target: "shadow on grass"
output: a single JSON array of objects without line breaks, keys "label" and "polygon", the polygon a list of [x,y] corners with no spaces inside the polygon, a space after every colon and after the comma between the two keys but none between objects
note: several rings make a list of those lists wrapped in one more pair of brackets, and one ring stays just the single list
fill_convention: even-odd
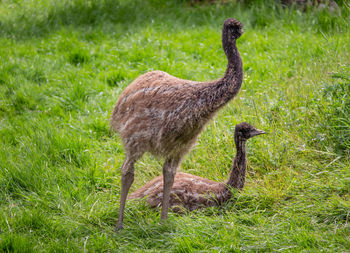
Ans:
[{"label": "shadow on grass", "polygon": [[11,37],[17,39],[25,39],[37,36],[44,36],[66,26],[81,27],[88,26],[93,27],[105,22],[118,23],[126,23],[131,27],[138,19],[143,18],[144,23],[149,22],[151,11],[151,6],[148,2],[136,1],[130,3],[111,0],[104,1],[94,1],[86,3],[82,1],[75,1],[59,3],[52,3],[45,7],[40,1],[36,9],[29,5],[19,6],[12,11],[13,14],[6,20],[3,20],[0,24],[2,34],[7,37]]},{"label": "shadow on grass", "polygon": [[[111,236],[116,243],[122,245],[122,248],[126,249],[132,245],[145,249],[156,249],[163,250],[168,248],[171,244],[171,238],[177,229],[178,225],[178,220],[180,216],[174,213],[170,212],[167,221],[161,222],[160,218],[160,209],[154,209],[150,207],[142,200],[134,200],[126,202],[127,204],[124,215],[124,228],[115,233],[114,229],[117,221],[117,212],[111,213],[108,219],[108,224],[112,225],[113,231]],[[169,242],[167,246],[164,242]]]},{"label": "shadow on grass", "polygon": [[[181,0],[166,1],[154,0],[137,0],[133,1],[125,0],[119,0],[71,1],[67,0],[61,1],[42,1],[13,3],[1,6],[0,13],[0,35],[17,40],[25,40],[34,37],[43,37],[65,27],[71,27],[75,29],[81,29],[85,32],[97,28],[103,33],[125,33],[152,25],[157,25],[163,28],[169,26],[173,27],[177,24],[182,28],[184,24],[190,27],[204,25],[210,25],[214,26],[221,25],[224,20],[229,17],[237,18],[247,26],[266,27],[275,22],[290,24],[291,20],[297,19],[310,25],[315,26],[324,31],[333,30],[345,24],[343,18],[329,13],[316,11],[308,13],[304,16],[300,16],[300,12],[295,12],[293,8],[289,12],[272,1],[251,6],[235,2],[191,5],[189,1]],[[3,9],[8,12],[7,15],[1,13]],[[118,25],[118,31],[116,31],[115,25]]]},{"label": "shadow on grass", "polygon": [[[110,24],[114,25],[119,24],[123,33],[129,32],[127,30],[143,27],[155,23],[161,24],[176,22],[188,22],[190,19],[190,24],[210,23],[210,8],[205,7],[201,8],[191,8],[189,4],[184,1],[169,1],[165,2],[153,0],[144,1],[140,0],[131,1],[100,0],[96,1],[53,1],[48,3],[39,1],[34,5],[29,3],[15,4],[8,6],[11,11],[9,15],[4,17],[0,16],[0,35],[17,40],[25,40],[34,37],[42,37],[54,32],[64,27],[83,28],[84,31],[95,28],[102,28],[106,25]],[[223,19],[225,18],[225,14],[223,14]],[[187,13],[190,15],[183,15]]]}]

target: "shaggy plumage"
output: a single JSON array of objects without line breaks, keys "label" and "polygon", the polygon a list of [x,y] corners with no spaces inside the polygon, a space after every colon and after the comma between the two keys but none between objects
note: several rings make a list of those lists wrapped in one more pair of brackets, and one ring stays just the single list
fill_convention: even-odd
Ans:
[{"label": "shaggy plumage", "polygon": [[[236,125],[234,137],[236,146],[236,156],[235,156],[229,178],[226,183],[215,182],[208,179],[186,173],[177,173],[175,177],[174,183],[171,191],[169,205],[176,212],[181,212],[182,209],[193,210],[198,208],[222,204],[231,198],[231,189],[233,188],[242,189],[245,183],[246,171],[246,141],[250,138],[257,135],[263,134],[264,132],[244,122]],[[129,199],[146,198],[147,203],[152,207],[157,207],[161,206],[163,195],[163,177],[161,176],[155,178],[129,196]]]},{"label": "shaggy plumage", "polygon": [[227,70],[223,78],[208,82],[201,82],[179,79],[161,71],[153,71],[140,76],[135,80],[123,91],[118,100],[111,116],[111,127],[121,136],[126,152],[126,159],[122,167],[122,187],[119,214],[117,229],[122,228],[123,220],[123,212],[128,191],[134,179],[134,163],[146,152],[162,157],[166,160],[163,166],[164,184],[163,200],[161,218],[166,220],[171,186],[172,187],[177,168],[183,157],[195,142],[206,123],[214,116],[216,112],[232,99],[240,90],[243,74],[241,57],[236,46],[236,41],[242,34],[242,24],[234,19],[227,19],[224,23],[222,34],[222,44],[228,60]]}]

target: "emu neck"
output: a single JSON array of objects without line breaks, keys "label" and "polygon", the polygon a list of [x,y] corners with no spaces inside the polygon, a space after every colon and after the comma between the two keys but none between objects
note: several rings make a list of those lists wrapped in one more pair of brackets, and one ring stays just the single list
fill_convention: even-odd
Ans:
[{"label": "emu neck", "polygon": [[237,93],[241,85],[243,76],[242,61],[238,50],[236,44],[236,40],[233,40],[229,38],[229,34],[228,36],[224,30],[222,40],[222,45],[225,53],[228,60],[228,63],[225,75],[222,79],[223,82],[234,83],[235,83],[237,87],[236,86],[237,91]]},{"label": "emu neck", "polygon": [[246,148],[245,141],[238,140],[237,142],[236,140],[236,146],[237,152],[233,162],[233,164],[228,181],[227,182],[227,186],[239,189],[242,189],[245,183],[246,171],[246,163],[247,165],[246,158]]},{"label": "emu neck", "polygon": [[239,141],[235,140],[236,144],[236,155],[233,161],[232,169],[231,170],[228,181],[224,184],[220,184],[219,190],[218,191],[216,195],[216,201],[218,201],[218,203],[223,203],[229,200],[232,196],[231,189],[234,188],[238,189],[242,189],[245,183],[246,169],[246,142],[244,141]]},{"label": "emu neck", "polygon": [[240,55],[236,46],[236,41],[229,42],[226,38],[223,42],[223,47],[228,60],[227,68],[224,77],[216,81],[210,82],[203,86],[203,88],[198,91],[199,93],[198,95],[203,103],[206,112],[210,113],[214,113],[230,101],[240,90],[243,78],[243,74],[242,61]]}]

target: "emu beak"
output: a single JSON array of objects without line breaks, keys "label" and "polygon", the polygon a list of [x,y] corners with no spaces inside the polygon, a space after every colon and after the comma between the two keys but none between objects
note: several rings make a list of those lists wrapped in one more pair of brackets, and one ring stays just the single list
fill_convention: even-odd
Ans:
[{"label": "emu beak", "polygon": [[265,131],[264,131],[257,129],[253,132],[252,136],[261,135],[261,134],[265,134]]}]

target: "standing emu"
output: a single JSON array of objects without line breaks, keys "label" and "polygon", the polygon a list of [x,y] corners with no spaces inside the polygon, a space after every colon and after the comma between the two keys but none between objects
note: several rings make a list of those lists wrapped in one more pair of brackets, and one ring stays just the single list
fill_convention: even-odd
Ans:
[{"label": "standing emu", "polygon": [[[236,147],[236,152],[229,178],[226,183],[215,182],[208,179],[186,173],[178,173],[176,174],[170,197],[169,204],[173,211],[178,212],[182,212],[184,208],[190,211],[198,208],[219,205],[227,201],[231,198],[231,188],[242,189],[245,183],[247,162],[246,157],[246,141],[250,138],[265,133],[264,131],[257,129],[253,126],[244,122],[237,125],[235,129],[234,139]],[[160,206],[162,200],[163,184],[163,180],[162,176],[158,176],[130,195],[128,199],[145,198],[146,196],[147,203],[153,208]]]},{"label": "standing emu", "polygon": [[206,123],[214,116],[216,112],[226,104],[239,92],[243,78],[242,61],[236,45],[236,40],[243,34],[242,25],[239,21],[230,18],[224,21],[222,33],[222,45],[228,60],[228,65],[224,77],[215,81],[201,82],[179,79],[161,71],[154,71],[141,75],[128,86],[119,97],[111,116],[111,127],[121,136],[126,153],[126,158],[121,169],[122,183],[119,215],[116,230],[122,229],[123,223],[123,214],[127,195],[134,178],[134,164],[145,152],[149,152],[153,155],[163,157],[165,161],[163,168],[164,185],[161,216],[162,221],[167,218],[170,194],[177,168],[183,157],[195,142]]}]

